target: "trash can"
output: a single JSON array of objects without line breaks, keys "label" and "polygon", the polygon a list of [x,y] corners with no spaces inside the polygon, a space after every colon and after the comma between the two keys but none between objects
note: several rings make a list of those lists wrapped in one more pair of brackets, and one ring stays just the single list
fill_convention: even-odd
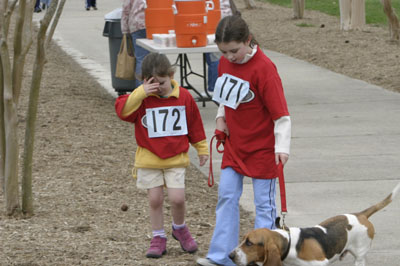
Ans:
[{"label": "trash can", "polygon": [[115,76],[117,57],[119,52],[122,39],[123,35],[121,31],[121,22],[122,8],[118,8],[105,15],[105,24],[103,32],[103,36],[108,37],[109,43],[110,64],[111,70],[112,81],[112,85],[116,92],[120,95],[133,91],[135,88],[135,80],[125,80],[117,78]]}]

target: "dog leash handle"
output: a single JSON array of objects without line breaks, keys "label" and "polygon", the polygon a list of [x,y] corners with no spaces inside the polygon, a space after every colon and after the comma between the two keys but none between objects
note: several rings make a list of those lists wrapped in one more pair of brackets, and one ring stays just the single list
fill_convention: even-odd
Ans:
[{"label": "dog leash handle", "polygon": [[209,169],[208,182],[208,186],[211,187],[214,185],[214,177],[213,173],[212,156],[212,144],[213,140],[216,136],[215,135],[211,138],[210,145],[210,152]]},{"label": "dog leash handle", "polygon": [[211,139],[210,144],[210,158],[209,163],[210,161],[209,167],[208,186],[211,187],[214,185],[214,178],[212,162],[212,144],[214,139],[218,140],[217,141],[216,145],[216,149],[218,153],[223,153],[224,150],[221,150],[219,149],[220,145],[224,143],[226,138],[226,134],[224,132],[217,130],[216,129],[214,135]]},{"label": "dog leash handle", "polygon": [[287,213],[286,195],[285,184],[284,175],[283,166],[282,162],[279,162],[278,167],[278,175],[280,191],[281,205],[282,222],[285,227],[285,217]]}]

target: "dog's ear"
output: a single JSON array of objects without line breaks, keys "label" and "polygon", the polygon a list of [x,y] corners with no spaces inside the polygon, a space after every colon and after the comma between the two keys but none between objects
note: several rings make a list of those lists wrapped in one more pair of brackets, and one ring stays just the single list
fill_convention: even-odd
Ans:
[{"label": "dog's ear", "polygon": [[279,250],[277,246],[270,243],[266,243],[264,247],[265,251],[264,256],[263,266],[283,266]]},{"label": "dog's ear", "polygon": [[275,225],[277,229],[281,229],[287,231],[289,231],[289,227],[284,224],[281,225],[281,217],[278,216],[275,221]]},{"label": "dog's ear", "polygon": [[282,229],[282,225],[281,227],[280,222],[281,218],[278,216],[277,218],[276,216],[275,224],[276,228],[281,229]]}]

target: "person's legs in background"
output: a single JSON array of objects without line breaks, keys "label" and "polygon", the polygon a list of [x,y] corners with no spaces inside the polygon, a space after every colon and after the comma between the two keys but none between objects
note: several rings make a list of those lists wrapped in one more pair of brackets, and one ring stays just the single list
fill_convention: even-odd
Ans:
[{"label": "person's legs in background", "polygon": [[85,7],[88,12],[92,6],[94,10],[97,10],[96,4],[96,0],[85,0]]},{"label": "person's legs in background", "polygon": [[50,0],[40,0],[40,1],[42,4],[42,8],[43,10],[49,8],[50,2]]},{"label": "person's legs in background", "polygon": [[40,0],[36,0],[34,8],[34,12],[38,13],[42,11],[40,7]]},{"label": "person's legs in background", "polygon": [[[135,53],[136,61],[136,70],[135,70],[137,77],[140,77],[141,73],[141,68],[142,62],[144,58],[149,52],[149,51],[141,47],[136,44],[136,39],[145,38],[146,38],[146,31],[147,30],[143,29],[132,33],[131,36],[132,36],[132,40]],[[140,86],[142,83],[143,82],[137,79],[136,80],[136,87]]]},{"label": "person's legs in background", "polygon": [[96,10],[97,10],[96,0],[91,0],[91,5],[95,11]]},{"label": "person's legs in background", "polygon": [[206,53],[206,61],[208,68],[208,91],[213,92],[214,90],[215,83],[218,77],[218,67],[219,61],[221,54],[218,52],[214,53]]}]

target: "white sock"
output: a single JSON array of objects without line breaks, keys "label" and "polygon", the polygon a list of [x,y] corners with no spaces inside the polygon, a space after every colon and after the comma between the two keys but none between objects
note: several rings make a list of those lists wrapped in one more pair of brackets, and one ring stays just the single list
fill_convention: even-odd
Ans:
[{"label": "white sock", "polygon": [[172,223],[173,229],[176,230],[181,229],[185,227],[185,221],[184,223],[180,225],[176,225],[175,223]]},{"label": "white sock", "polygon": [[161,230],[155,230],[151,233],[153,233],[153,237],[154,237],[158,236],[162,238],[166,238],[165,230],[163,229],[159,229]]}]

